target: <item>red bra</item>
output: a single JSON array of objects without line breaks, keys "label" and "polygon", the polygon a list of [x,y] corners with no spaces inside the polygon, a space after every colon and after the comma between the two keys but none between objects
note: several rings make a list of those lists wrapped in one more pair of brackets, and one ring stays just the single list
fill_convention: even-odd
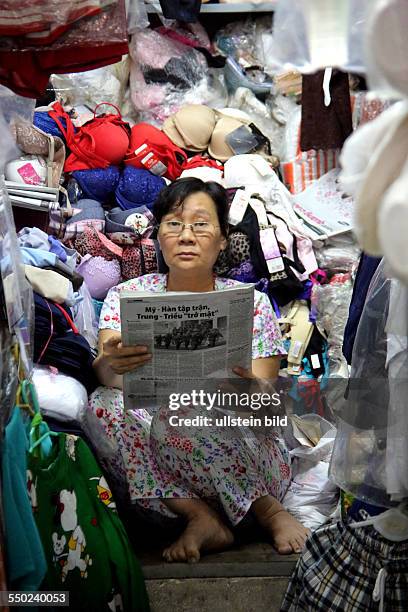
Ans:
[{"label": "red bra", "polygon": [[[129,146],[130,126],[122,120],[119,109],[112,104],[103,102],[94,109],[94,118],[82,126],[75,132],[73,124],[69,116],[64,110],[60,103],[54,103],[52,111],[49,111],[49,116],[53,118],[58,125],[66,140],[67,145],[71,152],[66,161],[64,167],[64,172],[71,172],[77,170],[81,170],[101,168],[106,168],[112,165],[118,165],[122,163]],[[118,114],[112,114],[96,117],[97,108],[105,104],[112,106],[117,110]],[[66,119],[66,129],[59,119]]]}]

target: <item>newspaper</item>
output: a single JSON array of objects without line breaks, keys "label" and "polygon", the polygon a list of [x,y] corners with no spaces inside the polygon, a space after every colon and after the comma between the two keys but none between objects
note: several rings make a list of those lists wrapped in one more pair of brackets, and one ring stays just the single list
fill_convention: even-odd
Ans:
[{"label": "newspaper", "polygon": [[233,376],[231,369],[237,365],[248,369],[251,363],[254,292],[254,285],[241,284],[221,291],[200,293],[180,292],[153,293],[143,292],[122,292],[121,300],[122,341],[124,345],[146,345],[153,357],[147,364],[124,375],[123,385],[125,409],[149,408],[153,410],[167,402],[170,393],[187,391],[201,388],[205,379],[226,378]]},{"label": "newspaper", "polygon": [[354,201],[352,197],[345,194],[341,191],[338,182],[339,169],[334,169],[327,173],[302,192],[293,196],[294,201],[293,209],[300,218],[305,222],[309,229],[308,233],[313,240],[320,239],[325,239],[351,231],[353,228],[354,210]]}]

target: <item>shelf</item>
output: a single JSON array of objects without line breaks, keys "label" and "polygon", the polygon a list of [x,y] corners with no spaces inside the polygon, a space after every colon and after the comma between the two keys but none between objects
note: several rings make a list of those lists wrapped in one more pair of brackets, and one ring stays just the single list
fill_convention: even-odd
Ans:
[{"label": "shelf", "polygon": [[[247,2],[243,3],[221,4],[202,4],[201,9],[201,13],[247,13],[254,12],[252,13],[265,12],[273,12],[278,0],[270,2],[255,3]],[[147,13],[162,13],[160,5],[157,1],[153,3],[146,3]]]}]

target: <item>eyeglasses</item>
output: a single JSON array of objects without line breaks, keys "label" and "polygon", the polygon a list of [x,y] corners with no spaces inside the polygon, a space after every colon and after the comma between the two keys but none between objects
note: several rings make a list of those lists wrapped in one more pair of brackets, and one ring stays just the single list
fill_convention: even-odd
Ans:
[{"label": "eyeglasses", "polygon": [[173,220],[171,221],[164,221],[158,226],[161,227],[164,235],[179,235],[183,232],[185,228],[189,228],[196,236],[208,236],[214,234],[217,226],[212,223],[204,221],[199,221],[192,223],[185,223],[178,221]]}]

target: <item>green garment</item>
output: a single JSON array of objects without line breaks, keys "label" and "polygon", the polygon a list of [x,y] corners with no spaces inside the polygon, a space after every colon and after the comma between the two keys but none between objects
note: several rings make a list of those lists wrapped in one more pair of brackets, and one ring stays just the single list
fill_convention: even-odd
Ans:
[{"label": "green garment", "polygon": [[73,435],[59,434],[58,438],[53,438],[54,446],[50,456],[41,460],[29,456],[29,468],[32,473],[31,496],[35,519],[39,530],[47,561],[48,569],[42,588],[53,590],[68,590],[70,594],[70,608],[76,611],[97,612],[119,611],[130,612],[147,612],[149,608],[144,582],[139,564],[134,554],[122,523],[117,514],[115,503],[106,481],[93,455],[83,440]]},{"label": "green garment", "polygon": [[34,521],[27,486],[27,465],[26,461],[27,443],[26,426],[19,408],[14,408],[11,418],[5,429],[2,453],[2,498],[4,517],[6,555],[9,585],[12,590],[19,590],[34,591],[38,589],[46,573],[46,561],[38,529]]}]

